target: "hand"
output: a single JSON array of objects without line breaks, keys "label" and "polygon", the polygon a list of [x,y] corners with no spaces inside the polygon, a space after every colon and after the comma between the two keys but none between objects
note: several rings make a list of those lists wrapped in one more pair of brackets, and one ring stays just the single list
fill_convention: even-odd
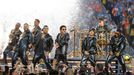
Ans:
[{"label": "hand", "polygon": [[13,47],[13,51],[17,50],[16,49],[16,47]]},{"label": "hand", "polygon": [[52,64],[53,64],[52,68],[55,69],[56,67],[57,61],[58,60],[54,59]]},{"label": "hand", "polygon": [[120,55],[120,52],[116,52],[115,55],[118,56]]},{"label": "hand", "polygon": [[32,33],[36,32],[35,31],[35,29],[32,29]]},{"label": "hand", "polygon": [[66,68],[67,70],[67,65],[65,64],[63,64],[63,67],[62,72],[65,72]]},{"label": "hand", "polygon": [[108,64],[108,67],[111,68],[112,67],[111,64]]},{"label": "hand", "polygon": [[29,56],[30,54],[30,52],[28,51],[26,51],[26,55]]},{"label": "hand", "polygon": [[84,52],[85,55],[89,55],[89,52],[87,51]]},{"label": "hand", "polygon": [[49,52],[47,51],[48,52],[44,52],[45,56],[49,56]]},{"label": "hand", "polygon": [[109,55],[112,55],[113,54],[112,51],[109,51]]},{"label": "hand", "polygon": [[32,44],[29,44],[29,48],[33,47],[32,46]]},{"label": "hand", "polygon": [[11,33],[9,36],[9,38],[13,38],[14,34]]},{"label": "hand", "polygon": [[59,48],[59,44],[57,42],[55,45],[56,48]]},{"label": "hand", "polygon": [[104,37],[104,33],[100,33],[99,35],[102,39]]}]

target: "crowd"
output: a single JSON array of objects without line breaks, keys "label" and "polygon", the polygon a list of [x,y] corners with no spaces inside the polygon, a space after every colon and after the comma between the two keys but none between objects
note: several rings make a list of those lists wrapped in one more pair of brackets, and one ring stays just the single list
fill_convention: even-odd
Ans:
[{"label": "crowd", "polygon": [[134,46],[133,43],[134,45],[134,40],[132,40],[134,37],[133,33],[134,27],[134,0],[101,0],[102,4],[104,5],[106,9],[108,14],[110,14],[112,19],[115,23],[118,29],[121,29],[123,33],[127,38],[129,42],[130,45],[133,46]]}]

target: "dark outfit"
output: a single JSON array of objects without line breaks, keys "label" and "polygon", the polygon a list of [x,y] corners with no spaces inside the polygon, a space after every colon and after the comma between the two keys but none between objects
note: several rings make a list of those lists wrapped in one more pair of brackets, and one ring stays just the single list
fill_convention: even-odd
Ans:
[{"label": "dark outfit", "polygon": [[18,59],[19,56],[20,58],[21,59],[23,64],[26,65],[27,65],[27,59],[26,52],[28,48],[28,45],[32,43],[33,41],[32,33],[28,30],[26,31],[24,31],[19,41],[17,47],[16,45],[16,50],[12,59],[12,65],[14,68],[14,65]]},{"label": "dark outfit", "polygon": [[57,59],[58,63],[60,61],[63,61],[65,64],[67,61],[67,55],[68,43],[70,39],[69,35],[70,34],[66,33],[62,36],[60,32],[57,36],[56,40],[54,41],[60,45],[58,46],[60,47],[56,48],[55,59]]},{"label": "dark outfit", "polygon": [[[82,50],[83,56],[82,57],[80,66],[83,66],[87,64],[85,63],[89,60],[92,66],[95,67],[95,55],[97,50],[96,45],[96,38],[94,37],[87,37],[83,40],[82,45]],[[89,55],[87,55],[83,52],[88,51]]]},{"label": "dark outfit", "polygon": [[47,67],[47,69],[51,70],[52,69],[50,64],[48,63],[50,63],[49,60],[46,59],[45,52],[48,52],[49,51],[50,53],[53,47],[53,40],[51,35],[47,34],[41,34],[41,37],[39,37],[39,41],[38,44],[35,49],[35,54],[33,60],[34,66],[35,68],[37,61],[38,63],[41,58],[44,60],[44,61]]},{"label": "dark outfit", "polygon": [[[109,68],[108,67],[108,63],[112,63],[110,62],[115,58],[117,58],[122,67],[123,71],[123,73],[126,72],[125,62],[123,58],[123,51],[125,50],[126,44],[126,37],[125,39],[124,35],[121,34],[119,37],[113,36],[111,39],[110,43],[110,47],[112,51],[113,55],[109,56],[107,59],[106,64],[106,68]],[[119,55],[117,55],[117,52],[119,52]],[[107,70],[108,70],[109,69],[107,69]]]},{"label": "dark outfit", "polygon": [[[13,29],[10,34],[9,37],[10,40],[7,47],[6,48],[3,53],[4,57],[3,55],[4,59],[4,63],[7,64],[7,55],[11,53],[12,50],[13,52],[13,46],[14,48],[17,44],[19,40],[20,36],[22,33],[20,30],[16,31],[17,30]],[[11,56],[12,58],[12,53]]]},{"label": "dark outfit", "polygon": [[[111,31],[110,27],[109,27],[106,25],[102,26],[98,26],[96,29],[97,38],[97,42],[98,46],[100,46],[101,49],[99,50],[103,50],[106,51],[107,54],[108,48],[107,50],[108,46],[107,46],[109,39],[110,41],[109,37],[110,39],[110,31]],[[103,36],[100,35],[102,32]]]},{"label": "dark outfit", "polygon": [[35,49],[38,47],[40,38],[41,36],[41,28],[38,26],[34,28],[33,37],[34,41],[33,44],[35,47]]},{"label": "dark outfit", "polygon": [[[34,56],[35,56],[36,53],[39,49],[39,41],[41,37],[41,28],[38,26],[33,29],[35,31],[31,33],[33,33],[33,40],[34,38],[33,46],[35,47],[34,52],[35,53]],[[34,62],[35,57],[34,57],[32,63],[33,61],[33,65],[35,61]],[[35,66],[35,65],[34,64],[34,66]]]}]

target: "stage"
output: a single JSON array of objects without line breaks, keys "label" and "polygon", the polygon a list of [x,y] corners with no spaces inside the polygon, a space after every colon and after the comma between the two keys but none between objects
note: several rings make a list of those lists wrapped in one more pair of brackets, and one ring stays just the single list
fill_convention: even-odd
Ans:
[{"label": "stage", "polygon": [[[68,58],[68,64],[69,66],[67,67],[71,66],[72,68],[73,74],[75,71],[76,70],[80,70],[80,62],[81,58],[77,57],[73,58]],[[121,70],[122,72],[121,66],[116,59],[111,62],[111,66],[113,70],[116,75],[122,75]],[[5,66],[8,66],[10,70],[12,69],[11,66],[11,60],[12,59],[8,58],[8,65],[4,65],[2,64],[3,60],[1,58],[0,61],[1,65],[0,66],[1,67],[0,71],[3,73],[5,70]],[[127,72],[133,72],[132,69],[133,68],[134,68],[133,64],[134,66],[134,58],[132,58],[132,61],[128,63],[129,62],[126,62]],[[98,59],[97,58],[96,63],[103,64],[105,67],[105,63],[106,59]],[[88,66],[90,69],[90,71],[91,75],[94,75],[93,69],[92,66],[91,67],[89,60],[87,63],[90,65]],[[45,67],[43,70],[35,74],[37,74],[37,75],[42,72],[45,72],[45,69],[47,72],[47,70]],[[53,60],[53,58],[49,58],[52,60]],[[29,60],[32,61],[32,58]],[[77,72],[78,74],[80,73],[78,72]]]}]

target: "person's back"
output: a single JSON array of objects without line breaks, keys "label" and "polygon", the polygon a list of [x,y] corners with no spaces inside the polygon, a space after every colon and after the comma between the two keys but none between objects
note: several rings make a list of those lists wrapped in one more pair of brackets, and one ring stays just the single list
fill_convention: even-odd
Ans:
[{"label": "person's back", "polygon": [[103,70],[103,64],[96,64],[95,70],[97,75],[106,75],[104,71]]}]

